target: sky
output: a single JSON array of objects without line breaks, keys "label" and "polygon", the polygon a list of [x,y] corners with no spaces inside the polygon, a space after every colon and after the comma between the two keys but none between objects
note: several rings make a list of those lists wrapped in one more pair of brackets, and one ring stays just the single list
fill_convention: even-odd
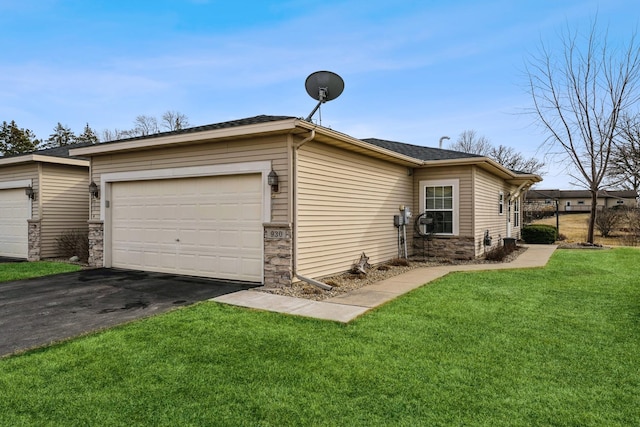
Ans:
[{"label": "sky", "polygon": [[512,147],[525,156],[547,161],[543,182],[537,188],[575,189],[564,165],[545,154],[544,135],[529,111],[533,103],[527,88],[526,64],[544,45],[552,51],[560,49],[559,36],[566,28],[586,30],[594,19],[609,30],[610,41],[626,43],[639,26],[640,4],[637,0],[422,0],[418,1],[388,0],[287,0],[283,1],[173,0],[0,0],[0,121],[15,121],[19,127],[32,130],[39,139],[47,139],[59,122],[79,135],[87,122],[99,135],[106,129],[131,129],[137,115],[160,117],[167,110],[184,113],[193,127],[265,114],[307,117],[318,102],[307,95],[304,84],[308,74],[325,69],[341,75],[346,85],[341,97],[324,104],[313,119],[325,126],[358,138],[378,138],[435,147],[445,135],[444,148],[469,129],[490,140],[492,144]]}]

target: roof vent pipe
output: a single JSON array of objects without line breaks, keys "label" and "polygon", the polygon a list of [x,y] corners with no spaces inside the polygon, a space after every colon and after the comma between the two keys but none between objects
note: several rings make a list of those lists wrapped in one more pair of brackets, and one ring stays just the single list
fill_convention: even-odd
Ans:
[{"label": "roof vent pipe", "polygon": [[450,140],[450,137],[448,136],[442,136],[439,140],[439,148],[442,149],[443,140]]}]

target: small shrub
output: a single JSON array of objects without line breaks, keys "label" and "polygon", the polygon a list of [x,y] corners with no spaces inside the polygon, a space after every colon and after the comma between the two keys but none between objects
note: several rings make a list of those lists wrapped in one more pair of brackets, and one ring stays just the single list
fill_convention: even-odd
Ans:
[{"label": "small shrub", "polygon": [[622,238],[622,242],[627,246],[638,246],[640,243],[640,209],[634,208],[623,211],[624,220],[626,224],[625,231],[628,233]]},{"label": "small shrub", "polygon": [[613,231],[617,228],[622,218],[622,212],[620,209],[608,208],[607,209],[603,209],[597,212],[595,220],[595,227],[599,230],[601,237],[609,237]]},{"label": "small shrub", "polygon": [[393,258],[395,259],[391,259],[388,263],[388,265],[393,266],[409,266],[410,264],[408,260],[403,258]]},{"label": "small shrub", "polygon": [[634,247],[639,245],[640,243],[640,236],[632,234],[628,234],[623,236],[620,238],[621,243],[625,246],[630,246]]},{"label": "small shrub", "polygon": [[305,285],[303,288],[303,293],[309,295],[315,295],[322,294],[323,291],[320,289],[314,286],[309,286]]},{"label": "small shrub", "polygon": [[536,224],[534,225],[524,226],[521,231],[522,236],[523,240],[527,243],[534,244],[553,244],[557,239],[557,231],[556,227],[548,225],[540,224]]},{"label": "small shrub", "polygon": [[487,251],[485,255],[485,259],[491,261],[503,261],[506,256],[508,255],[508,252],[505,246],[500,245],[502,246],[497,246]]},{"label": "small shrub", "polygon": [[76,256],[83,262],[87,262],[89,250],[88,245],[88,231],[76,229],[73,229],[62,232],[56,240],[57,247],[60,253],[64,257],[69,258]]}]

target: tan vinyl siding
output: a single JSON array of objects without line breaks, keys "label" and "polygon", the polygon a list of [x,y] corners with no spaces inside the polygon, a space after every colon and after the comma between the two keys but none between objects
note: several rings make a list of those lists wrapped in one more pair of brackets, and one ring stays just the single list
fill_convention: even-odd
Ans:
[{"label": "tan vinyl siding", "polygon": [[56,239],[64,232],[76,229],[86,231],[89,213],[88,168],[48,164],[42,164],[42,183],[41,200],[43,212],[41,224],[41,258],[47,258],[61,256],[57,247]]},{"label": "tan vinyl siding", "polygon": [[[430,167],[415,169],[413,178],[414,184],[413,201],[414,205],[418,210],[420,205],[421,191],[420,181],[425,181],[459,179],[459,236],[473,236],[473,193],[472,166],[456,166],[454,167]],[[416,211],[416,215],[420,213]]]},{"label": "tan vinyl siding", "polygon": [[[32,187],[38,194],[40,189],[38,166],[35,162],[26,164],[5,167],[0,167],[0,182],[27,180],[32,180]],[[32,202],[32,219],[36,220],[40,218],[40,213],[38,207],[40,202],[36,201]]]},{"label": "tan vinyl siding", "polygon": [[[508,190],[505,185],[504,181],[479,168],[475,168],[475,189],[476,231],[475,230],[476,243],[476,255],[481,254],[484,250],[482,243],[485,231],[489,229],[489,234],[492,238],[492,246],[498,245],[501,238],[506,237],[506,228],[508,209],[508,205],[507,196]],[[501,190],[504,195],[504,206],[502,215],[499,214],[499,197]]]},{"label": "tan vinyl siding", "polygon": [[[257,138],[220,142],[214,142],[138,151],[95,156],[92,160],[92,180],[99,184],[101,173],[125,172],[214,165],[271,160],[273,168],[279,176],[279,191],[272,200],[272,222],[289,222],[287,205],[289,186],[289,180],[287,146],[287,135]],[[100,219],[100,206],[98,201],[92,201],[91,219]]]},{"label": "tan vinyl siding", "polygon": [[297,273],[308,277],[317,278],[345,271],[365,252],[372,264],[382,262],[397,256],[397,230],[393,224],[393,216],[399,213],[399,205],[406,205],[412,210],[412,180],[405,167],[350,152],[316,142],[310,142],[298,150],[297,223]]},{"label": "tan vinyl siding", "polygon": [[[514,227],[513,219],[514,221],[513,205],[509,210],[509,194],[516,191],[517,187],[507,183],[502,179],[479,168],[475,168],[475,195],[476,229],[475,233],[476,239],[476,255],[480,255],[485,252],[482,243],[485,231],[489,229],[489,233],[492,238],[492,247],[503,243],[501,239],[507,237],[507,222],[509,218],[512,226],[511,237],[519,238],[520,227]],[[499,195],[502,190],[504,197],[503,215],[499,215]],[[523,212],[523,207],[521,202],[520,211],[520,221],[522,224]]]}]

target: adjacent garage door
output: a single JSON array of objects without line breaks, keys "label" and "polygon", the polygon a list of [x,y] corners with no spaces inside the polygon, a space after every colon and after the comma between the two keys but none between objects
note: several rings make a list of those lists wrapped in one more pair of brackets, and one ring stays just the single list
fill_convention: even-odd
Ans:
[{"label": "adjacent garage door", "polygon": [[262,183],[261,174],[238,175],[125,182],[114,182],[111,187],[111,265],[114,267],[256,282],[262,282],[263,262]]},{"label": "adjacent garage door", "polygon": [[0,256],[23,258],[27,258],[28,252],[28,226],[27,221],[30,217],[29,206],[29,199],[25,196],[25,192],[23,188],[17,189],[0,189]]}]

